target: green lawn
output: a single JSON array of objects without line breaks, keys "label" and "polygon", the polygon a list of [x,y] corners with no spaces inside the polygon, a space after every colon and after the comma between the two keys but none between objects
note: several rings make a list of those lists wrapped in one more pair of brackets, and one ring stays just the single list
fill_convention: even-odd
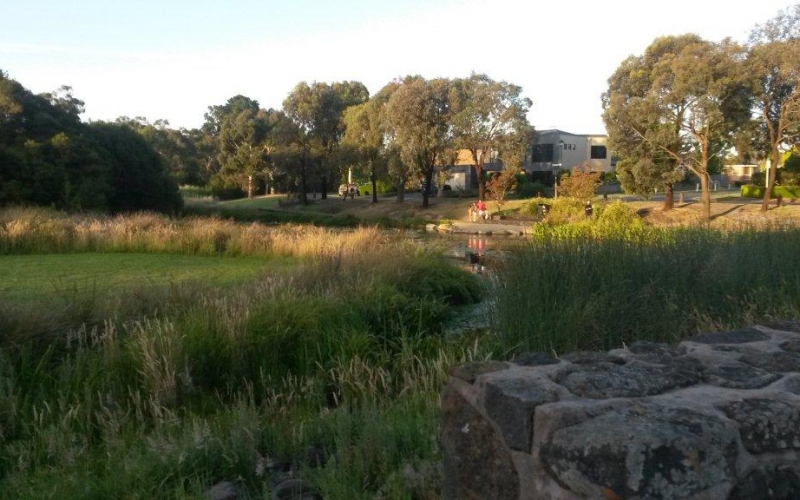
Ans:
[{"label": "green lawn", "polygon": [[82,253],[78,254],[11,255],[0,256],[0,298],[10,300],[27,299],[90,290],[102,291],[149,284],[161,285],[195,280],[213,284],[226,284],[251,278],[273,265],[273,261],[255,257],[241,257],[233,258],[163,254],[109,253]]}]

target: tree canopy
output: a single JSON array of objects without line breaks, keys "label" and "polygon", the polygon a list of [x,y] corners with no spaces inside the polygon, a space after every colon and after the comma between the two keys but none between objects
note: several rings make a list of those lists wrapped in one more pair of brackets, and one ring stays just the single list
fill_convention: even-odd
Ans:
[{"label": "tree canopy", "polygon": [[527,114],[531,106],[531,100],[521,97],[522,87],[504,81],[496,82],[484,74],[472,74],[469,78],[455,80],[452,91],[453,111],[452,119],[455,147],[469,151],[479,184],[479,198],[484,199],[483,166],[491,156],[503,150],[503,160],[518,162],[512,167],[520,167],[525,154],[518,154],[528,147],[530,136],[530,126],[527,119]]},{"label": "tree canopy", "polygon": [[705,217],[710,218],[709,170],[715,158],[724,154],[734,142],[734,134],[749,118],[749,101],[742,64],[743,54],[741,47],[726,40],[720,43],[707,42],[694,35],[657,38],[642,56],[627,59],[609,81],[609,90],[603,95],[604,117],[611,145],[625,158],[620,165],[626,188],[647,189],[660,182],[669,187],[679,176],[681,169],[687,169],[699,178],[702,188],[702,198]]},{"label": "tree canopy", "polygon": [[770,169],[761,210],[766,212],[772,188],[775,184],[776,171],[781,159],[781,148],[789,146],[800,138],[800,4],[791,8],[783,10],[774,18],[761,25],[757,25],[751,33],[746,68],[747,73],[750,77],[750,90],[752,94],[754,116],[757,131],[756,142],[762,145],[764,154],[775,168]]},{"label": "tree canopy", "polygon": [[134,210],[155,210],[169,212],[179,209],[182,203],[176,184],[169,175],[155,150],[133,129],[123,124],[95,123],[83,124],[79,116],[83,111],[83,102],[73,96],[70,87],[62,87],[54,93],[35,95],[0,70],[0,204],[24,204],[43,205],[72,210],[109,210],[115,212]]}]

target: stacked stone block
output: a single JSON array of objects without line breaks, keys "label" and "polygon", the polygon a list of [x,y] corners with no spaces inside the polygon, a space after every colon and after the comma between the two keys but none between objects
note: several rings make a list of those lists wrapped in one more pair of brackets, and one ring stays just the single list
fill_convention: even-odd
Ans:
[{"label": "stacked stone block", "polygon": [[800,323],[784,322],[776,325],[705,334],[673,346],[642,341],[607,353],[579,352],[555,358],[542,353],[526,353],[509,362],[472,363],[456,367],[442,395],[442,438],[445,451],[445,497],[485,499],[799,499],[800,495],[800,337]]}]

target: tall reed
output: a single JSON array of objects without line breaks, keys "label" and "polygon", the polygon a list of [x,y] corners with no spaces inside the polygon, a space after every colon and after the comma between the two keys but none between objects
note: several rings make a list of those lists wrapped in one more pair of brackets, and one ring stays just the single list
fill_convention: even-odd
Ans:
[{"label": "tall reed", "polygon": [[496,325],[506,351],[533,350],[564,352],[577,349],[609,349],[639,339],[673,342],[703,330],[743,324],[773,316],[796,315],[800,308],[800,270],[791,263],[800,242],[800,230],[786,228],[721,232],[695,228],[669,229],[644,228],[636,233],[611,234],[603,238],[577,238],[554,233],[546,233],[506,260],[499,271],[493,286]]}]

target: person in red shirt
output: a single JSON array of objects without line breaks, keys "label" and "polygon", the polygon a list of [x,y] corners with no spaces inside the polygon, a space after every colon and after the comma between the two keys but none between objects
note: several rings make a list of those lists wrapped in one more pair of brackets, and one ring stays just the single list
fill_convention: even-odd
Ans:
[{"label": "person in red shirt", "polygon": [[487,208],[485,202],[482,200],[478,200],[476,207],[478,211],[479,217],[481,219],[486,219],[488,214],[487,213]]}]

